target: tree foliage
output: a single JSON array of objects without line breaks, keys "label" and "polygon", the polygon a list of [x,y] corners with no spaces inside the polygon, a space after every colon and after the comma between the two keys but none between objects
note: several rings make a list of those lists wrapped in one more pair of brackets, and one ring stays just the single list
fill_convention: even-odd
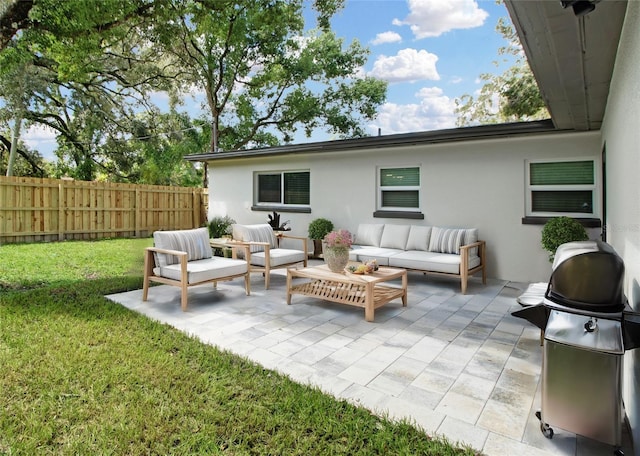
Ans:
[{"label": "tree foliage", "polygon": [[[495,29],[506,39],[507,44],[499,49],[499,55],[515,57],[515,62],[501,74],[482,73],[479,77],[484,83],[479,92],[475,95],[465,94],[456,101],[457,124],[463,126],[474,124],[493,124],[519,121],[538,120],[550,117],[534,76],[523,53],[520,41],[512,26],[507,23],[504,18],[500,18]],[[501,62],[497,61],[493,63],[499,68]],[[509,61],[505,58],[502,63]]]},{"label": "tree foliage", "polygon": [[[386,84],[382,81],[354,76],[367,59],[368,51],[355,41],[347,46],[330,29],[330,18],[343,7],[344,0],[316,0],[309,5],[302,0],[149,0],[32,0],[7,2],[0,12],[0,87],[12,87],[0,92],[0,142],[6,142],[10,120],[23,119],[27,128],[36,124],[55,130],[58,145],[54,176],[66,175],[84,180],[100,178],[132,182],[173,183],[178,175],[190,183],[198,170],[186,170],[182,155],[210,150],[270,146],[292,141],[299,128],[307,135],[321,128],[340,137],[364,136],[363,120],[373,118],[386,95]],[[181,112],[192,93],[204,93],[207,117],[195,121]],[[303,7],[314,7],[317,28],[305,34]],[[153,104],[153,94],[167,94],[169,101],[168,112]],[[12,86],[16,73],[35,75],[24,79],[24,87]]]},{"label": "tree foliage", "polygon": [[318,127],[342,137],[363,136],[362,119],[372,119],[386,95],[386,84],[380,80],[354,78],[357,71],[366,61],[368,51],[355,41],[345,48],[343,43],[328,27],[328,18],[343,5],[338,0],[314,2],[320,27],[304,35],[303,0],[246,0],[242,2],[222,1],[213,2],[189,1],[177,3],[167,10],[168,17],[156,24],[155,40],[173,66],[182,70],[178,78],[183,92],[197,90],[204,93],[211,124],[211,150],[269,146],[291,141],[298,127],[308,136]]}]

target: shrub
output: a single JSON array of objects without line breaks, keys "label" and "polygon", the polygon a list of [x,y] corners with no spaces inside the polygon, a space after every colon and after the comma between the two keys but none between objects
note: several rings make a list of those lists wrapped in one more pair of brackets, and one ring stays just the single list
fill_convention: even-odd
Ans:
[{"label": "shrub", "polygon": [[219,215],[218,217],[214,217],[208,222],[208,226],[209,232],[211,238],[220,238],[225,235],[231,235],[231,225],[237,222],[228,216],[220,217]]},{"label": "shrub", "polygon": [[544,225],[542,232],[542,247],[549,252],[549,260],[553,261],[554,256],[557,249],[561,244],[574,241],[583,241],[588,240],[587,232],[580,222],[570,217],[563,216],[551,219]]},{"label": "shrub", "polygon": [[308,229],[309,238],[315,240],[322,240],[326,235],[332,231],[334,227],[333,223],[329,220],[325,218],[317,218],[310,223]]}]

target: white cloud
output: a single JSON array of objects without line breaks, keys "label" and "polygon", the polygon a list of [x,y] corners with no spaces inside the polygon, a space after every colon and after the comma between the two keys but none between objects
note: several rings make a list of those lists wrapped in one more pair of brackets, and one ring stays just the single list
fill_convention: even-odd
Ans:
[{"label": "white cloud", "polygon": [[455,101],[446,96],[441,88],[435,87],[425,88],[418,91],[415,95],[420,99],[419,103],[415,103],[403,105],[392,103],[385,103],[381,108],[375,122],[369,126],[373,134],[377,134],[379,128],[383,135],[423,131],[429,131],[456,127]]},{"label": "white cloud", "polygon": [[55,157],[53,152],[57,147],[55,130],[43,125],[32,125],[21,135],[21,139],[30,149],[37,150],[45,159],[50,160]]},{"label": "white cloud", "polygon": [[400,50],[395,56],[379,56],[374,63],[373,68],[369,75],[392,82],[414,82],[420,80],[439,80],[440,77],[436,69],[437,56],[426,51],[408,48]]},{"label": "white cloud", "polygon": [[401,37],[397,32],[388,31],[377,34],[375,39],[370,42],[374,45],[389,43],[398,43],[402,41]]},{"label": "white cloud", "polygon": [[394,19],[393,25],[409,25],[416,38],[436,37],[451,30],[472,28],[482,26],[489,14],[480,8],[475,0],[408,0],[410,13],[404,20]]}]

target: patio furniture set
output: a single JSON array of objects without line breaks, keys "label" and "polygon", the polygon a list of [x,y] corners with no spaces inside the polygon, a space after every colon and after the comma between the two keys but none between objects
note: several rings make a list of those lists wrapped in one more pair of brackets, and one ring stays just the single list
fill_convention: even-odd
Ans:
[{"label": "patio furniture set", "polygon": [[[482,282],[486,284],[485,257],[485,242],[477,240],[477,229],[449,229],[425,226],[362,224],[358,227],[350,255],[350,261],[364,262],[376,259],[380,265],[379,270],[366,274],[356,274],[346,270],[342,273],[331,272],[326,265],[308,267],[307,238],[276,232],[267,224],[246,225],[234,224],[232,239],[210,239],[207,228],[154,232],[154,246],[145,250],[143,301],[147,301],[150,283],[154,282],[181,287],[181,309],[186,312],[188,301],[188,287],[208,283],[214,283],[244,277],[246,294],[250,295],[250,273],[261,272],[265,279],[265,289],[269,288],[271,271],[278,268],[287,268],[287,283],[286,302],[290,305],[292,295],[297,294],[315,297],[320,299],[364,308],[366,321],[373,321],[375,309],[395,299],[401,299],[403,306],[407,306],[407,270],[460,277],[462,292],[466,292],[468,276],[482,272]],[[232,248],[232,258],[213,257],[212,248]],[[283,240],[288,243],[300,243],[300,248],[285,248]]]}]

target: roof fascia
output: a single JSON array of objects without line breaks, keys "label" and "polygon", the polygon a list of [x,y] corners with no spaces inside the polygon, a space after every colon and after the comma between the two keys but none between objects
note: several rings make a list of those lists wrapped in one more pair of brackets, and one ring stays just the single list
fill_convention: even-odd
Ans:
[{"label": "roof fascia", "polygon": [[548,134],[554,132],[567,132],[567,130],[556,130],[551,120],[489,125],[413,133],[382,136],[376,136],[352,139],[296,144],[257,149],[240,150],[188,155],[183,158],[189,161],[211,161],[228,159],[273,156],[293,154],[334,152],[360,149],[383,148],[412,145],[444,143],[448,143],[486,139],[492,139],[535,134]]}]

